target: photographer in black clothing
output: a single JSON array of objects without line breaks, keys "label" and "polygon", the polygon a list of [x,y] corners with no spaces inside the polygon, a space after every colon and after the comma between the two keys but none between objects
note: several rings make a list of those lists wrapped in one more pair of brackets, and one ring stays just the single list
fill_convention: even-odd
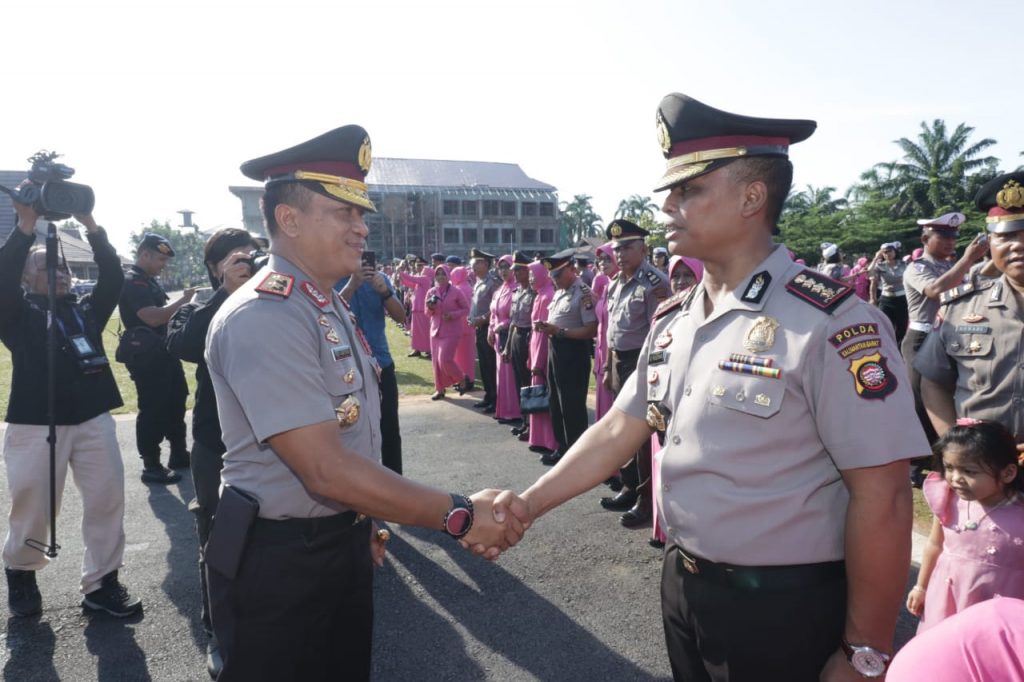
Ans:
[{"label": "photographer in black clothing", "polygon": [[[135,262],[125,280],[119,303],[121,321],[128,331],[122,339],[121,351],[130,333],[145,332],[144,338],[152,339],[143,352],[134,353],[125,363],[136,386],[138,398],[138,414],[136,422],[137,447],[144,464],[142,480],[148,483],[173,483],[180,480],[180,474],[170,470],[189,467],[184,418],[188,391],[181,362],[167,353],[164,343],[167,322],[180,307],[193,299],[196,288],[187,288],[179,299],[168,305],[169,298],[155,278],[160,274],[175,254],[169,240],[157,234],[147,233],[139,243]],[[169,441],[171,450],[167,469],[160,464],[160,446],[165,437]]]},{"label": "photographer in black clothing", "polygon": [[[55,323],[58,347],[54,367],[56,376],[55,415],[56,430],[55,459],[56,500],[58,508],[69,466],[82,500],[83,559],[81,585],[84,607],[126,617],[141,610],[141,601],[130,596],[117,579],[125,546],[123,464],[110,411],[123,404],[104,351],[101,334],[118,301],[123,278],[120,262],[105,233],[88,214],[74,217],[85,226],[99,274],[94,291],[79,299],[69,293],[70,273],[65,262],[58,262]],[[41,613],[41,599],[34,573],[47,565],[48,557],[25,541],[48,542],[50,465],[49,461],[47,387],[47,340],[48,292],[45,249],[33,246],[38,215],[32,207],[15,202],[19,224],[0,250],[0,339],[12,354],[13,371],[3,448],[11,505],[3,554],[11,615],[26,616]]]},{"label": "photographer in black clothing", "polygon": [[202,618],[204,627],[209,637],[207,662],[210,675],[215,679],[221,666],[217,642],[213,636],[203,551],[209,536],[219,499],[220,472],[223,465],[222,456],[226,450],[222,440],[215,394],[204,356],[207,332],[211,321],[225,300],[244,282],[251,277],[253,265],[250,254],[259,247],[249,232],[235,228],[226,228],[215,232],[205,244],[204,259],[214,294],[205,304],[185,304],[174,314],[168,325],[166,347],[171,356],[177,359],[196,363],[196,396],[193,410],[191,468],[196,496],[195,505],[190,505],[195,513],[200,552],[199,560],[202,597]]}]

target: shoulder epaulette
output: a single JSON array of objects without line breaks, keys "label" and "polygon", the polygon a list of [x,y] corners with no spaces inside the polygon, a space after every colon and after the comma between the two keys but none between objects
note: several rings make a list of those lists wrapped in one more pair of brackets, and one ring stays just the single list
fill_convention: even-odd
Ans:
[{"label": "shoulder epaulette", "polygon": [[940,294],[940,303],[944,305],[975,292],[986,289],[992,286],[994,279],[980,282],[971,281],[963,283],[955,287]]},{"label": "shoulder epaulette", "polygon": [[817,308],[830,314],[838,307],[841,302],[855,291],[852,287],[841,283],[813,270],[805,269],[797,275],[785,285],[785,289],[793,295]]},{"label": "shoulder epaulette", "polygon": [[267,274],[261,282],[255,289],[258,292],[275,295],[283,299],[289,297],[292,292],[294,281],[294,277],[288,274],[275,272],[272,271]]},{"label": "shoulder epaulette", "polygon": [[644,275],[644,279],[653,287],[655,287],[662,283],[662,280],[655,271],[651,270],[645,270]]},{"label": "shoulder epaulette", "polygon": [[682,291],[680,291],[666,299],[656,308],[653,319],[657,320],[681,306],[693,288],[692,286]]}]

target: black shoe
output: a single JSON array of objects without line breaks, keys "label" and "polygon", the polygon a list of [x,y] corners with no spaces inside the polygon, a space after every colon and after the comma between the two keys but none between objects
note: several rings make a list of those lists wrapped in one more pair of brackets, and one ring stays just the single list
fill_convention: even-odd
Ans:
[{"label": "black shoe", "polygon": [[468,379],[456,385],[456,390],[460,396],[470,391],[472,386]]},{"label": "black shoe", "polygon": [[419,351],[412,351],[407,354],[407,357],[421,357],[423,356],[421,352]]},{"label": "black shoe", "polygon": [[648,540],[648,544],[652,547],[659,549],[665,549],[665,542],[653,537]]},{"label": "black shoe", "polygon": [[623,514],[619,519],[622,526],[629,529],[633,529],[651,526],[652,520],[652,514],[650,504],[642,500],[638,500],[637,504],[631,509]]},{"label": "black shoe", "polygon": [[190,467],[190,452],[186,449],[176,450],[172,449],[167,465],[169,469],[185,469]]},{"label": "black shoe", "polygon": [[485,414],[493,414],[495,411],[495,405],[491,404],[487,406],[481,411]]},{"label": "black shoe", "polygon": [[12,615],[22,617],[33,616],[41,613],[41,596],[36,583],[35,571],[29,570],[5,569],[8,588],[9,609]]},{"label": "black shoe", "polygon": [[529,438],[529,429],[523,431],[517,436],[518,440],[524,442],[528,442]]},{"label": "black shoe", "polygon": [[443,399],[445,396],[445,391],[441,390],[442,391],[437,391],[431,396],[431,400],[437,401]]},{"label": "black shoe", "polygon": [[525,432],[528,432],[529,428],[528,424],[520,423],[520,424],[511,428],[510,431],[511,434],[517,436]]},{"label": "black shoe", "polygon": [[223,667],[223,660],[219,650],[219,644],[214,636],[211,637],[207,645],[207,670],[212,680],[216,680],[220,673]]},{"label": "black shoe", "polygon": [[612,476],[604,482],[610,488],[612,492],[619,492],[622,490],[623,486],[621,478],[618,476]]},{"label": "black shoe", "polygon": [[550,453],[541,455],[539,459],[542,464],[546,466],[552,466],[556,464],[560,461],[562,455],[559,451],[555,451]]},{"label": "black shoe", "polygon": [[468,392],[476,391],[478,389],[477,388],[474,381],[467,381],[465,387],[465,391]]},{"label": "black shoe", "polygon": [[634,490],[624,489],[613,497],[602,497],[600,504],[604,509],[612,511],[629,511],[636,503],[638,496]]},{"label": "black shoe", "polygon": [[170,484],[175,483],[181,480],[181,475],[176,472],[157,464],[150,466],[146,466],[143,471],[141,476],[141,480],[146,483]]},{"label": "black shoe", "polygon": [[491,402],[485,398],[485,399],[479,401],[473,404],[473,407],[479,409],[485,408],[491,405]]},{"label": "black shoe", "polygon": [[143,610],[141,600],[130,595],[125,587],[118,582],[118,572],[115,570],[102,577],[101,586],[98,590],[86,594],[82,602],[82,607],[94,610],[101,610],[117,617],[125,617],[133,615]]},{"label": "black shoe", "polygon": [[517,426],[512,428],[518,428],[522,423],[520,419],[495,418],[499,424],[505,425],[509,425],[513,424]]}]

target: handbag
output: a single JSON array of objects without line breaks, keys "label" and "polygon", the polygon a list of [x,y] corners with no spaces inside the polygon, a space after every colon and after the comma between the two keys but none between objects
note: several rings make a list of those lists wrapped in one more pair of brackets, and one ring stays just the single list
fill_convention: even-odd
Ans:
[{"label": "handbag", "polygon": [[547,384],[541,384],[539,385],[533,385],[521,388],[520,393],[520,409],[523,414],[530,414],[547,412],[549,409],[549,394]]},{"label": "handbag", "polygon": [[160,352],[163,348],[164,340],[155,330],[146,326],[140,326],[127,329],[122,333],[115,354],[115,358],[118,362],[128,365],[130,369],[144,369],[160,357]]}]

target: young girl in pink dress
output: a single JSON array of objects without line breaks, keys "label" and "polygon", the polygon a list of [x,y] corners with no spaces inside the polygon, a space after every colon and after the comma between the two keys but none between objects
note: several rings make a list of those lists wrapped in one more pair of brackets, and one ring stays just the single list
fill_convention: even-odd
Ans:
[{"label": "young girl in pink dress", "polygon": [[921,617],[919,633],[971,605],[997,596],[1024,598],[1024,478],[1013,436],[999,423],[962,419],[935,443],[936,469],[944,472],[944,477],[933,471],[924,482],[923,493],[935,516],[929,540],[923,554],[918,578],[907,599],[907,610]]},{"label": "young girl in pink dress", "polygon": [[[456,362],[462,370],[463,375],[468,385],[472,385],[475,380],[476,350],[476,335],[475,328],[469,323],[467,315],[464,332],[456,352]],[[450,269],[451,285],[462,291],[468,301],[472,301],[472,287],[469,282],[470,269],[464,266],[460,266]]]},{"label": "young girl in pink dress", "polygon": [[409,354],[410,357],[419,357],[425,354],[429,356],[430,352],[430,322],[425,310],[425,301],[427,292],[433,284],[434,276],[434,268],[424,264],[417,276],[403,271],[399,273],[400,282],[405,286],[413,288],[413,297],[411,306],[410,335],[411,350]]},{"label": "young girl in pink dress", "polygon": [[[554,295],[554,285],[546,268],[538,261],[529,264],[531,286],[536,293],[532,309],[531,324],[540,321],[547,321],[549,305]],[[541,412],[529,415],[529,449],[542,455],[554,452],[558,446],[554,434],[550,412]],[[531,385],[547,384],[548,336],[541,333],[530,334],[528,368],[531,373]]]},{"label": "young girl in pink dress", "polygon": [[448,386],[457,385],[460,396],[467,389],[461,369],[455,361],[455,356],[469,312],[469,301],[461,291],[450,284],[448,266],[442,265],[435,268],[435,286],[426,292],[425,311],[430,321],[430,337],[432,362],[434,374],[435,392],[431,399],[438,400],[445,397],[445,391]]},{"label": "young girl in pink dress", "polygon": [[498,271],[503,283],[492,298],[488,342],[495,349],[497,369],[496,404],[494,417],[498,419],[513,420],[521,418],[515,372],[509,356],[503,353],[508,341],[512,300],[516,285],[511,269],[513,261],[512,255],[504,255],[498,261]]}]

